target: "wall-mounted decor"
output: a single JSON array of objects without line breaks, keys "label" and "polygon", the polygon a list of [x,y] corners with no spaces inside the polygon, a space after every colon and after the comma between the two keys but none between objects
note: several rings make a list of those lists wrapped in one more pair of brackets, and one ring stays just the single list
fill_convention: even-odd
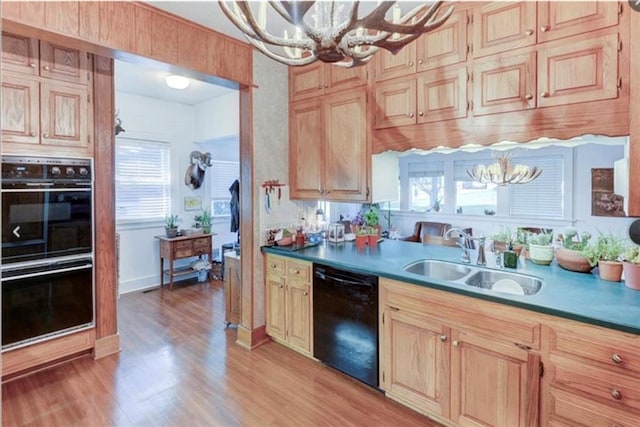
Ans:
[{"label": "wall-mounted decor", "polygon": [[202,209],[202,206],[201,197],[197,196],[187,196],[189,197],[184,197],[184,210],[187,211],[197,211]]},{"label": "wall-mounted decor", "polygon": [[614,184],[614,180],[613,176],[614,168],[591,168],[592,178],[592,216],[610,216],[621,217],[626,216],[624,210],[624,198],[618,195],[613,192]]},{"label": "wall-mounted decor", "polygon": [[192,189],[200,188],[204,180],[205,172],[206,168],[212,166],[213,159],[211,153],[202,153],[194,150],[190,155],[190,165],[187,169],[185,176],[185,185]]}]

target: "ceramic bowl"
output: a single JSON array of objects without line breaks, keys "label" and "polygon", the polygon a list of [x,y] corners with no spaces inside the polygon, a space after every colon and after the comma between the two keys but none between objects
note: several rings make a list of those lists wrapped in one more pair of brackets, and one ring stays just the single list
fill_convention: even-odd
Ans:
[{"label": "ceramic bowl", "polygon": [[283,238],[276,241],[276,244],[279,246],[288,246],[292,244],[293,244],[294,239],[293,236],[286,236],[288,237],[283,237]]},{"label": "ceramic bowl", "polygon": [[563,248],[559,248],[556,252],[555,256],[559,265],[563,268],[570,271],[589,273],[594,267],[590,266],[586,258],[581,255],[580,251]]}]

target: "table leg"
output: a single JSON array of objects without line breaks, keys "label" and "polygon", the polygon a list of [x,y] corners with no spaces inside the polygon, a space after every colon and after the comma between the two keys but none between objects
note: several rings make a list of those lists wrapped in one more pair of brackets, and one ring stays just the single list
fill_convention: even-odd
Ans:
[{"label": "table leg", "polygon": [[173,273],[173,267],[174,261],[173,263],[173,258],[170,258],[169,261],[169,278],[170,282],[169,283],[169,287],[170,291],[173,291],[173,280],[174,282]]},{"label": "table leg", "polygon": [[163,286],[163,276],[164,278],[163,266],[164,260],[161,255],[160,260],[160,283],[161,289]]}]

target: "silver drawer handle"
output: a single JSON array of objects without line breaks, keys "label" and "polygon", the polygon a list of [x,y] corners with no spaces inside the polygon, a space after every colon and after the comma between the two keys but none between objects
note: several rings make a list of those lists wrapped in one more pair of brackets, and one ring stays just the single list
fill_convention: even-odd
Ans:
[{"label": "silver drawer handle", "polygon": [[619,400],[623,399],[622,398],[622,395],[620,391],[616,389],[614,389],[611,391],[611,395],[614,399]]},{"label": "silver drawer handle", "polygon": [[614,353],[612,356],[612,361],[617,364],[618,364],[622,363],[622,359],[619,355]]}]

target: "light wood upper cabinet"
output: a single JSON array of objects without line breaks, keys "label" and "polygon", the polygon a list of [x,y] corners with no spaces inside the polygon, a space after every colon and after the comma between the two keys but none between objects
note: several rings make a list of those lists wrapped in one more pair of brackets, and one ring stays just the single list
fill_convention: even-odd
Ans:
[{"label": "light wood upper cabinet", "polygon": [[367,67],[364,66],[351,68],[345,68],[333,65],[318,62],[302,67],[289,67],[289,92],[291,101],[296,101],[320,96],[331,93],[365,85],[367,78]]},{"label": "light wood upper cabinet", "polygon": [[40,44],[40,56],[41,76],[52,79],[87,85],[91,82],[91,73],[89,67],[89,61],[90,55],[86,52],[67,48],[41,41]]},{"label": "light wood upper cabinet", "polygon": [[88,119],[89,111],[92,111],[92,104],[88,90],[84,86],[74,85],[68,85],[60,83],[49,82],[41,84],[41,137],[42,144],[50,145],[87,147],[89,143],[89,124]]},{"label": "light wood upper cabinet", "polygon": [[435,30],[423,35],[416,42],[417,72],[425,71],[444,66],[466,61],[468,48],[467,37],[467,26],[468,16],[466,10],[461,10],[453,13],[442,26]]},{"label": "light wood upper cabinet", "polygon": [[369,197],[368,182],[370,155],[367,135],[366,110],[367,93],[363,90],[355,89],[327,97],[323,102],[323,110],[325,129],[325,151],[324,156],[323,197],[331,200],[354,201],[364,201]]},{"label": "light wood upper cabinet", "polygon": [[375,121],[374,125],[376,129],[409,125],[416,123],[416,80],[413,76],[408,78],[398,79],[377,84],[375,88],[375,98],[376,102],[374,115]]},{"label": "light wood upper cabinet", "polygon": [[323,173],[324,137],[324,127],[322,119],[322,109],[320,101],[316,99],[290,104],[289,117],[289,164],[290,196],[294,199],[316,199],[321,197]]},{"label": "light wood upper cabinet", "polygon": [[384,311],[383,326],[384,344],[382,349],[383,370],[382,387],[387,395],[407,403],[414,408],[424,412],[437,414],[443,417],[449,417],[450,348],[449,341],[449,328],[435,320],[398,310],[386,307]]},{"label": "light wood upper cabinet", "polygon": [[40,122],[39,83],[37,80],[28,78],[22,75],[15,75],[9,72],[3,72],[1,100],[2,106],[2,139],[3,143],[11,142],[25,144],[38,144],[40,139]]},{"label": "light wood upper cabinet", "polygon": [[38,40],[31,38],[6,33],[2,32],[2,69],[38,76],[39,72],[39,49]]},{"label": "light wood upper cabinet", "polygon": [[473,56],[476,58],[536,44],[536,2],[493,2],[475,7],[473,11]]},{"label": "light wood upper cabinet", "polygon": [[368,198],[368,180],[369,148],[366,124],[366,91],[359,88],[315,99],[290,104],[289,133],[289,151],[291,198],[314,200],[322,198],[327,200],[364,201]]},{"label": "light wood upper cabinet", "polygon": [[535,51],[519,55],[511,56],[490,57],[475,61],[473,75],[473,115],[479,115],[506,112],[535,108],[536,102],[535,60],[536,56]]},{"label": "light wood upper cabinet", "polygon": [[538,74],[539,93],[538,106],[543,107],[616,98],[618,94],[618,33],[605,36],[586,39],[578,36],[570,43],[562,41],[545,44],[538,52]]},{"label": "light wood upper cabinet", "polygon": [[451,419],[459,425],[470,426],[519,427],[533,427],[538,425],[538,412],[540,365],[540,356],[517,347],[475,335],[453,330],[451,336],[452,341],[451,360]]},{"label": "light wood upper cabinet", "polygon": [[537,5],[538,13],[538,39],[539,43],[593,31],[618,24],[619,20],[619,4],[615,1],[582,1],[578,2],[556,1],[539,1]]},{"label": "light wood upper cabinet", "polygon": [[376,53],[373,60],[375,72],[375,80],[380,81],[392,78],[409,75],[415,73],[417,69],[416,66],[416,40],[404,47],[395,55],[386,50],[382,49]]},{"label": "light wood upper cabinet", "polygon": [[468,76],[466,67],[462,67],[457,69],[452,69],[445,71],[436,70],[427,72],[420,75],[417,80],[417,123],[437,122],[446,120],[466,117],[468,108],[467,97],[467,84]]}]

